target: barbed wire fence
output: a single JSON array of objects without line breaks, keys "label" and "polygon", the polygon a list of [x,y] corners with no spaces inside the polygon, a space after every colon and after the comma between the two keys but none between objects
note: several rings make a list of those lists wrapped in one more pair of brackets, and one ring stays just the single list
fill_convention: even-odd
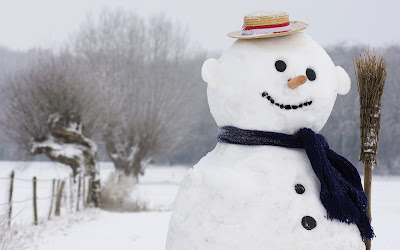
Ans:
[{"label": "barbed wire fence", "polygon": [[[9,183],[8,201],[6,202],[0,203],[0,209],[6,208],[7,212],[8,218],[8,226],[10,226],[13,219],[29,206],[33,209],[33,224],[38,225],[39,221],[38,201],[50,200],[50,202],[46,219],[50,220],[52,216],[61,216],[61,207],[63,206],[66,212],[75,212],[88,207],[89,199],[88,184],[90,185],[90,178],[87,182],[88,177],[79,175],[75,178],[71,176],[69,178],[53,179],[38,179],[35,175],[31,179],[15,177],[15,173],[13,170],[8,177],[0,177],[0,182],[4,181]],[[32,183],[31,189],[32,195],[23,199],[18,200],[14,199],[16,188],[15,183],[19,182],[23,182]],[[45,183],[49,183],[49,188],[51,195],[42,197],[43,196],[38,195],[38,183]],[[26,205],[15,214],[13,204],[23,204],[28,202],[32,202],[31,205]],[[66,186],[68,181],[69,195]]]}]

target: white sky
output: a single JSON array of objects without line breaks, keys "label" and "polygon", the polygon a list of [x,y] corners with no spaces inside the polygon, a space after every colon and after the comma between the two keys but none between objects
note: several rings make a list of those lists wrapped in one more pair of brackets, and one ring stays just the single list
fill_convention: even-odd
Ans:
[{"label": "white sky", "polygon": [[360,42],[373,46],[400,43],[400,30],[398,24],[400,1],[392,0],[333,0],[329,1],[317,0],[273,0],[220,0],[79,0],[0,0],[0,45],[16,49],[27,49],[33,47],[46,47],[57,48],[67,38],[69,34],[75,31],[88,13],[96,14],[103,8],[121,8],[133,10],[143,16],[163,12],[168,16],[187,25],[190,32],[191,40],[210,50],[222,50],[234,41],[226,36],[228,32],[240,29],[244,15],[252,11],[272,9],[289,11],[291,20],[305,21],[311,26],[305,31],[323,46],[345,42],[350,44]]}]

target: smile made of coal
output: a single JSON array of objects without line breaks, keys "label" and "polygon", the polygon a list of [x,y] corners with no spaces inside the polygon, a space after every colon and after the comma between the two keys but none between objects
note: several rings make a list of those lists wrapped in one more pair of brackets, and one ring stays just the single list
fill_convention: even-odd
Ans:
[{"label": "smile made of coal", "polygon": [[272,104],[276,106],[281,108],[282,109],[286,109],[286,110],[302,108],[308,106],[310,106],[312,103],[312,101],[305,102],[298,105],[291,105],[281,104],[277,102],[265,91],[262,93],[262,97],[267,99]]}]

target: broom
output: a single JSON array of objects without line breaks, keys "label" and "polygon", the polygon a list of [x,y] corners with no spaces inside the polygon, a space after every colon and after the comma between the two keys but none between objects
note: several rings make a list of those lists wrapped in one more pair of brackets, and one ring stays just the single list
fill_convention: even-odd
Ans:
[{"label": "broom", "polygon": [[[367,51],[363,55],[355,58],[355,69],[358,86],[360,105],[360,128],[361,148],[359,160],[364,164],[364,190],[368,198],[368,203],[367,214],[370,221],[372,220],[371,213],[371,193],[372,169],[377,166],[377,153],[379,136],[381,112],[381,99],[387,74],[386,69],[387,65],[385,59],[381,56],[377,57],[374,52]],[[371,247],[371,240],[365,240],[366,249],[369,250]]]}]

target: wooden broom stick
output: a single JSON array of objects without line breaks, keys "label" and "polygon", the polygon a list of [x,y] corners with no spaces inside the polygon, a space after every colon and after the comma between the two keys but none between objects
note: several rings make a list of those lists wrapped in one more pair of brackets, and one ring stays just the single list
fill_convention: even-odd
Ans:
[{"label": "wooden broom stick", "polygon": [[[361,142],[360,161],[364,163],[365,170],[364,175],[364,190],[368,198],[368,208],[367,213],[370,220],[372,220],[371,213],[371,193],[372,171],[373,167],[377,165],[377,155],[381,113],[381,99],[387,74],[386,69],[387,64],[383,56],[377,57],[374,53],[368,50],[361,56],[355,58],[355,68],[358,85],[360,104],[360,134]],[[371,249],[371,240],[365,240],[366,250]]]}]

